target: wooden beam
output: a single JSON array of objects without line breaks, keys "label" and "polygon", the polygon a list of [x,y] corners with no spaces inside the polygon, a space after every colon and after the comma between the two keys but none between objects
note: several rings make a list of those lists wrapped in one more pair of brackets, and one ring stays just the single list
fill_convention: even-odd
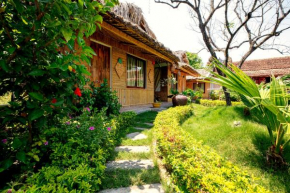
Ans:
[{"label": "wooden beam", "polygon": [[101,26],[104,29],[109,31],[113,34],[120,37],[129,42],[130,42],[143,49],[150,53],[151,53],[171,63],[174,63],[174,61],[167,57],[162,54],[154,49],[148,46],[132,37],[128,35],[120,30],[105,22],[103,22]]}]

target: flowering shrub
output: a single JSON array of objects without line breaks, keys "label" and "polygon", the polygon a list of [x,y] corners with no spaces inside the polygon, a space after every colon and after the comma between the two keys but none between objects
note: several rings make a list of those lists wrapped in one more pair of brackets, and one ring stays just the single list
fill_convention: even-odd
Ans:
[{"label": "flowering shrub", "polygon": [[119,137],[129,126],[136,115],[135,113],[129,112],[123,113],[111,119],[106,118],[106,108],[97,113],[84,109],[83,114],[78,117],[62,121],[64,123],[46,130],[40,134],[43,141],[37,149],[40,153],[38,155],[41,162],[37,166],[38,171],[30,175],[23,186],[19,187],[21,190],[29,192],[65,192],[69,191],[94,192],[98,190],[104,173],[106,160],[108,159],[115,146],[118,142]]},{"label": "flowering shrub", "polygon": [[190,106],[179,107],[171,108],[158,114],[154,124],[154,129],[157,139],[157,148],[158,154],[163,160],[163,162],[167,170],[170,174],[176,192],[219,192],[223,193],[232,192],[259,192],[263,193],[270,192],[255,184],[255,182],[251,176],[223,158],[206,146],[199,142],[181,128],[179,124],[193,114],[193,108]]},{"label": "flowering shrub", "polygon": [[[226,101],[220,100],[213,100],[201,99],[200,102],[200,104],[206,106],[210,107],[217,106],[226,106]],[[242,102],[232,102],[232,106],[244,105],[243,104]]]}]

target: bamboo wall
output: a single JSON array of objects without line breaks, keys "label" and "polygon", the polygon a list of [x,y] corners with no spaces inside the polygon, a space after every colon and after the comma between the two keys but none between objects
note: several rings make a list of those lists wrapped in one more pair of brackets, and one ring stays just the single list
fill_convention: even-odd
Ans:
[{"label": "bamboo wall", "polygon": [[[110,78],[111,86],[112,90],[116,91],[120,102],[122,106],[128,106],[146,104],[154,102],[154,66],[152,63],[153,58],[143,53],[136,49],[134,49],[116,38],[103,31],[97,31],[94,35],[90,37],[88,45],[92,41],[100,43],[105,45],[111,48],[111,69]],[[145,88],[127,88],[127,54],[129,54],[144,60],[146,61],[146,71],[145,80],[146,78]],[[117,63],[119,58],[122,58],[122,63],[124,70],[123,74],[119,77],[115,69]]]}]

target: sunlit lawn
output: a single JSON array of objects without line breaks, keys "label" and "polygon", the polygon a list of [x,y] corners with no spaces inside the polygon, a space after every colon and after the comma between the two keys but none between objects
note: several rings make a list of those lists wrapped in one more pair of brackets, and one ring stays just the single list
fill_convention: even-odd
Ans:
[{"label": "sunlit lawn", "polygon": [[[196,139],[201,140],[221,155],[228,158],[231,161],[242,168],[246,170],[251,174],[258,178],[257,182],[273,192],[290,192],[290,169],[287,168],[276,170],[267,165],[266,160],[266,151],[270,143],[266,127],[251,120],[251,117],[245,117],[243,114],[243,107],[220,107],[210,108],[199,105],[195,105],[195,115],[188,119],[182,126],[185,130],[192,134]],[[290,148],[288,145],[285,149],[284,154],[286,161],[290,163]],[[234,121],[241,121],[241,126],[237,127],[234,126]]]}]

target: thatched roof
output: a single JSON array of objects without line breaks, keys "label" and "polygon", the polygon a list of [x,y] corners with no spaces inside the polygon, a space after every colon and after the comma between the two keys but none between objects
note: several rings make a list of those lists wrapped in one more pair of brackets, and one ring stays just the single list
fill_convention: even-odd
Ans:
[{"label": "thatched roof", "polygon": [[179,60],[170,49],[166,47],[161,43],[157,41],[155,35],[149,27],[143,16],[141,8],[140,8],[135,5],[131,3],[121,3],[117,6],[116,6],[110,11],[103,15],[104,21],[132,37],[150,47],[177,63]]},{"label": "thatched roof", "polygon": [[184,63],[189,64],[189,62],[188,58],[186,54],[186,51],[178,50],[180,51],[175,51],[174,54],[179,58],[180,62]]}]

